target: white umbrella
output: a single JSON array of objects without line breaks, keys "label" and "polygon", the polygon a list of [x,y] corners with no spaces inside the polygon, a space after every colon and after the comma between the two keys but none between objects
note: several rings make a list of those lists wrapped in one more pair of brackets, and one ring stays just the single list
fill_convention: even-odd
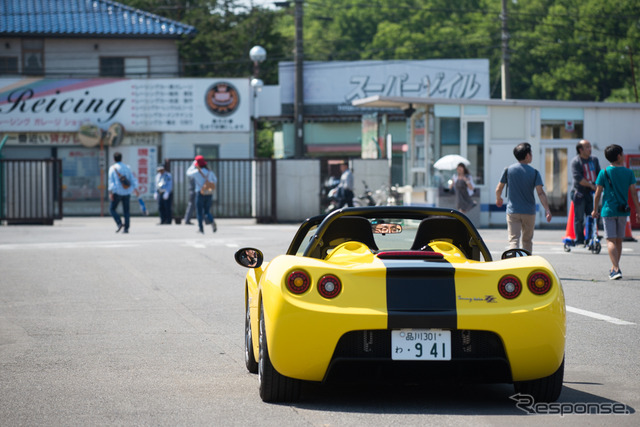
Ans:
[{"label": "white umbrella", "polygon": [[470,161],[463,157],[459,155],[455,154],[449,154],[451,155],[446,155],[436,161],[433,165],[435,169],[442,170],[453,170],[457,168],[458,164],[463,163],[467,166],[470,166]]}]

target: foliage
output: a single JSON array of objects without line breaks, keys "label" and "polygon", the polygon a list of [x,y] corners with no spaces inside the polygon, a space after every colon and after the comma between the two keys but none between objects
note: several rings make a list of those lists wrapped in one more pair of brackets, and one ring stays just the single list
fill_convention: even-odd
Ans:
[{"label": "foliage", "polygon": [[[633,0],[509,0],[507,11],[511,97],[517,99],[593,100],[635,101],[635,84],[632,69],[640,64],[640,4]],[[491,97],[500,97],[501,40],[501,0],[319,0],[304,0],[304,59],[320,61],[380,59],[489,58],[492,84]],[[253,68],[247,54],[253,45],[259,44],[267,50],[268,58],[260,68],[260,77],[268,84],[278,84],[278,62],[293,60],[294,33],[293,0],[284,8],[245,7],[237,0],[125,0],[121,2],[195,26],[198,31],[196,36],[180,43],[185,76],[243,77],[251,75]]]},{"label": "foliage", "polygon": [[273,157],[274,151],[273,143],[274,137],[274,133],[275,129],[273,124],[269,122],[259,122],[258,126],[257,137],[257,142],[256,157],[263,158],[269,158]]}]

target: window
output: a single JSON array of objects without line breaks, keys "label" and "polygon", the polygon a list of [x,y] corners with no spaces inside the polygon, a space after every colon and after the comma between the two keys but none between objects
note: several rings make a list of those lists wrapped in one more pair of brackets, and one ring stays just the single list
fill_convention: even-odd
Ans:
[{"label": "window", "polygon": [[196,145],[195,150],[197,155],[202,155],[206,159],[215,159],[219,158],[219,145]]},{"label": "window", "polygon": [[583,139],[583,120],[541,120],[541,139]]},{"label": "window", "polygon": [[120,77],[141,78],[145,78],[149,77],[149,62],[148,58],[142,58],[134,57],[130,58],[120,57],[100,57],[100,77]]},{"label": "window", "polygon": [[120,57],[100,57],[100,77],[124,77],[124,58]]},{"label": "window", "polygon": [[44,75],[44,39],[23,39],[22,43],[23,67],[23,74],[31,76],[40,76]]},{"label": "window", "polygon": [[583,139],[583,134],[584,112],[582,108],[540,108],[541,130],[541,139]]},{"label": "window", "polygon": [[460,118],[439,118],[439,125],[440,133],[439,137],[440,141],[440,153],[438,157],[440,157],[451,154],[460,154],[460,145],[461,141],[460,126]]},{"label": "window", "polygon": [[18,57],[4,56],[0,56],[0,75],[13,74],[18,74]]},{"label": "window", "polygon": [[483,184],[484,170],[484,122],[473,122],[469,121],[467,124],[467,156],[469,161],[471,162],[470,171],[474,178],[475,184]]}]

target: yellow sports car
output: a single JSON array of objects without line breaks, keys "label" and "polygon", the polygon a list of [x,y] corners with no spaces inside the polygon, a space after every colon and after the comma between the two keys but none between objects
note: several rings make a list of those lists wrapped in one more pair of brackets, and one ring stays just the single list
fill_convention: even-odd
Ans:
[{"label": "yellow sports car", "polygon": [[245,362],[250,372],[259,374],[260,397],[266,402],[285,402],[298,400],[302,381],[323,382],[348,379],[359,381],[380,378],[411,382],[450,378],[488,382],[514,383],[516,392],[529,395],[539,402],[555,401],[561,393],[564,369],[565,329],[565,302],[560,280],[549,262],[522,249],[508,250],[495,262],[472,223],[459,211],[436,208],[393,206],[346,208],[306,220],[299,229],[285,254],[264,263],[262,252],[255,248],[243,248],[236,252],[235,259],[241,265],[250,269],[246,277]]}]

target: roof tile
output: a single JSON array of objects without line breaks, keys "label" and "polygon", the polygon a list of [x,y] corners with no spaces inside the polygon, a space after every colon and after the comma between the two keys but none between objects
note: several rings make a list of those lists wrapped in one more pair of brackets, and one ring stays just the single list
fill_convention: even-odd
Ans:
[{"label": "roof tile", "polygon": [[58,36],[72,35],[77,36],[130,36],[163,37],[177,38],[183,35],[194,34],[196,31],[194,27],[109,0],[1,0],[0,5],[0,35],[7,36],[27,35]]}]

